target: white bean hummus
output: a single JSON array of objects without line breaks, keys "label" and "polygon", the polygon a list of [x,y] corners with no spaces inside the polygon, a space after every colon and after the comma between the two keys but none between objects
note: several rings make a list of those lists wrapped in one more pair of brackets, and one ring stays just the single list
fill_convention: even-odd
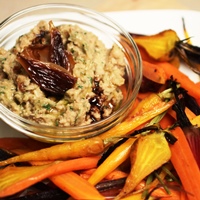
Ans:
[{"label": "white bean hummus", "polygon": [[[34,74],[33,67],[40,67],[40,64],[46,66],[52,65],[56,70],[60,70],[61,66],[57,63],[52,64],[48,59],[44,58],[45,51],[49,48],[53,52],[54,48],[50,47],[52,40],[51,32],[49,22],[42,21],[28,33],[23,35],[16,41],[16,45],[10,50],[0,49],[0,102],[13,112],[26,119],[45,125],[65,127],[63,126],[78,126],[90,124],[103,119],[111,115],[118,107],[123,99],[123,94],[119,87],[123,86],[125,81],[124,76],[126,63],[124,53],[117,45],[113,45],[111,49],[107,49],[103,43],[97,36],[90,32],[86,31],[75,25],[62,25],[53,28],[56,33],[60,33],[64,50],[71,56],[67,58],[72,64],[68,74],[74,78],[72,86],[61,94],[55,88],[61,89],[58,83],[56,87],[50,77],[49,83],[45,83],[45,78],[41,76],[44,83],[38,83],[33,79]],[[59,34],[54,39],[54,47],[59,46],[56,38]],[[44,89],[52,85],[52,92]],[[56,55],[64,52],[61,47],[61,53],[57,50]],[[58,75],[52,71],[52,75],[56,77]],[[37,51],[38,47],[45,50]]]}]

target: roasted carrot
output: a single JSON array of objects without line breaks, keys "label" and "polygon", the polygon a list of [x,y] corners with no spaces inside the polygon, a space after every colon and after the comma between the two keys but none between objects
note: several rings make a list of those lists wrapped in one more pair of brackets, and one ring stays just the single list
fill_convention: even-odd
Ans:
[{"label": "roasted carrot", "polygon": [[81,157],[98,155],[104,151],[104,145],[103,141],[99,136],[92,138],[75,142],[59,144],[46,148],[36,151],[32,151],[24,154],[13,157],[7,160],[3,161],[0,162],[0,166],[1,166],[17,162],[36,161],[49,161],[66,159],[73,158]]},{"label": "roasted carrot", "polygon": [[55,161],[29,161],[29,163],[33,166],[37,166],[49,164]]},{"label": "roasted carrot", "polygon": [[143,76],[144,76],[148,79],[152,80],[154,82],[161,84],[165,84],[167,80],[167,76],[163,68],[159,67],[159,65],[153,64],[143,60]]},{"label": "roasted carrot", "polygon": [[196,116],[190,120],[192,124],[197,126],[200,127],[200,115],[199,115],[197,116]]},{"label": "roasted carrot", "polygon": [[[186,193],[183,191],[180,190],[176,191],[178,190],[174,190],[169,194],[168,195],[162,187],[160,188],[159,188],[152,192],[152,193],[148,199],[149,200],[153,200],[157,199],[162,200],[187,200]],[[134,195],[134,193],[131,195],[121,199],[122,200],[140,200],[145,198],[142,198],[142,194],[140,193],[135,193]]]},{"label": "roasted carrot", "polygon": [[88,157],[86,158],[79,158],[72,160],[57,162],[52,163],[52,164],[37,166],[17,167],[13,166],[9,166],[1,170],[0,171],[0,198],[12,195],[27,188],[28,187],[44,179],[52,176],[61,174],[72,171],[78,170],[89,169],[95,167],[96,167],[99,157]]},{"label": "roasted carrot", "polygon": [[[140,193],[134,193],[136,194],[132,194],[128,196],[121,199],[122,200],[141,200],[142,198],[142,194]],[[154,200],[150,198],[149,200]]]},{"label": "roasted carrot", "polygon": [[86,180],[82,178],[77,174],[74,172],[68,172],[66,173],[50,177],[50,180],[57,186],[61,189],[66,192],[72,197],[75,199],[88,199],[101,200],[105,199],[97,190],[97,189]]},{"label": "roasted carrot", "polygon": [[[115,170],[114,170],[110,173],[103,179],[108,180],[114,180],[127,177],[128,174],[127,173],[120,170],[121,169],[117,169]],[[95,172],[96,168],[92,168],[94,169],[86,170],[85,170],[79,173],[80,176],[87,180],[89,179],[91,175]]]},{"label": "roasted carrot", "polygon": [[167,62],[159,62],[161,63],[157,63],[163,70],[164,68],[164,70],[166,74],[168,79],[169,79],[172,75],[174,79],[181,84],[181,88],[182,87],[189,92],[187,93],[189,94],[195,98],[199,105],[200,105],[200,92],[199,88],[190,78],[175,67],[169,63]]},{"label": "roasted carrot", "polygon": [[[184,110],[186,114],[186,116],[187,116],[189,120],[191,120],[197,116],[188,108],[186,106]],[[170,109],[169,108],[168,112],[175,120],[176,118],[176,112],[174,110]]]},{"label": "roasted carrot", "polygon": [[137,96],[137,99],[141,101],[142,100],[146,98],[151,94],[153,93],[151,92],[147,92],[143,93],[139,92]]},{"label": "roasted carrot", "polygon": [[99,182],[114,170],[121,164],[129,157],[130,150],[132,145],[135,140],[135,138],[130,138],[114,150],[106,159],[95,171],[90,177],[88,180],[92,185],[96,185]]},{"label": "roasted carrot", "polygon": [[175,118],[174,118],[168,113],[165,114],[165,115],[160,122],[161,123],[159,123],[162,128],[162,129],[166,129],[172,126],[172,124],[173,126],[175,122]]},{"label": "roasted carrot", "polygon": [[[132,113],[129,114],[130,117],[135,117],[152,110],[153,109],[155,108],[153,107],[159,107],[162,103],[163,105],[163,99],[158,95],[160,94],[155,93],[151,93],[142,100],[132,112]],[[128,120],[128,119],[129,118],[125,119]]]},{"label": "roasted carrot", "polygon": [[80,171],[80,174],[86,174],[90,176],[92,175],[90,174],[93,174],[96,169],[97,168],[93,168],[89,169]]},{"label": "roasted carrot", "polygon": [[[118,169],[114,170],[110,173],[103,179],[108,180],[114,180],[122,178],[127,177],[128,174],[127,173],[122,171]],[[91,175],[95,172],[96,168],[92,168],[94,169],[85,170],[79,173],[80,176],[87,180],[88,179],[89,179]]]},{"label": "roasted carrot", "polygon": [[46,178],[46,174],[47,170],[45,169],[49,168],[49,165],[45,165],[41,166],[21,167],[9,166],[0,170],[0,198],[6,197],[17,193],[17,192],[21,191],[38,182]]},{"label": "roasted carrot", "polygon": [[[176,189],[169,190],[171,191],[170,194],[167,194],[165,190],[161,187],[157,188],[153,191],[148,199],[149,200],[153,200],[157,199],[162,200],[187,200],[186,192],[184,191],[180,188],[175,188],[176,186],[173,185],[172,187],[173,187]],[[120,200],[140,200],[145,198],[143,196],[142,198],[142,193],[141,193],[136,190],[134,190],[136,191],[126,197],[125,197]],[[153,189],[155,188],[150,188],[150,192]]]},{"label": "roasted carrot", "polygon": [[[174,103],[174,99],[173,99],[168,102],[163,101],[161,97],[159,102],[151,104],[150,102],[154,102],[152,101],[151,100],[152,96],[148,96],[146,100],[146,98],[138,104],[137,108],[138,106],[139,108],[140,104],[144,104],[146,106],[148,103],[148,108],[144,109],[141,105],[141,112],[136,115],[130,113],[128,118],[127,118],[121,123],[117,125],[111,129],[107,131],[99,136],[100,137],[106,142],[109,142],[112,137],[118,137],[123,136],[129,133],[134,130],[134,129],[147,122],[156,116],[162,113],[170,108]],[[144,101],[147,103],[146,105],[144,102]]]},{"label": "roasted carrot", "polygon": [[200,192],[199,188],[200,178],[200,172],[198,166],[185,136],[181,128],[180,127],[176,127],[172,132],[174,136],[178,139],[176,143],[175,144],[170,146],[171,151],[172,155],[171,157],[171,161],[181,181],[185,191],[187,192],[187,196],[188,200],[199,200],[200,198]]},{"label": "roasted carrot", "polygon": [[88,180],[91,175],[82,173],[79,173],[79,174],[83,179]]},{"label": "roasted carrot", "polygon": [[21,150],[25,152],[36,150],[47,147],[51,146],[49,145],[51,144],[44,143],[28,138],[17,138],[3,137],[5,138],[0,138],[0,148],[2,148],[11,151],[15,153],[15,150]]},{"label": "roasted carrot", "polygon": [[[152,192],[151,196],[155,199],[156,198],[157,200],[157,198],[161,200],[187,200],[186,193],[184,190],[177,185],[177,186],[176,185],[172,185],[171,187],[176,189],[170,189],[170,194],[167,194],[163,187],[158,188]],[[176,186],[177,188],[175,188]]]},{"label": "roasted carrot", "polygon": [[197,82],[196,85],[200,90],[200,82]]},{"label": "roasted carrot", "polygon": [[117,170],[117,169],[113,171],[104,178],[108,180],[113,180],[122,178],[127,177],[128,174],[120,170]]}]

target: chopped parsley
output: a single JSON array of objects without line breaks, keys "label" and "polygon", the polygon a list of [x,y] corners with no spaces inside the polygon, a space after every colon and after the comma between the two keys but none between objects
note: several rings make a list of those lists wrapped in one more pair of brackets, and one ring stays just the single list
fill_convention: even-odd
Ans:
[{"label": "chopped parsley", "polygon": [[0,94],[5,94],[5,90],[7,88],[4,86],[0,86]]},{"label": "chopped parsley", "polygon": [[83,87],[84,86],[78,85],[78,88],[82,89]]},{"label": "chopped parsley", "polygon": [[92,85],[93,82],[93,78],[92,77],[88,77],[89,80]]},{"label": "chopped parsley", "polygon": [[43,105],[42,106],[42,107],[49,111],[51,110],[51,105],[49,104],[45,104]]}]

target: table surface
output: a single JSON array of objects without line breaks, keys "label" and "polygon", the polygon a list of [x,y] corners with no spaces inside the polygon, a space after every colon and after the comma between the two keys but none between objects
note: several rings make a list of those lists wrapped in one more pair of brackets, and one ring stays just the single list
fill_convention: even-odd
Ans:
[{"label": "table surface", "polygon": [[6,18],[10,15],[22,9],[35,5],[49,3],[66,3],[75,4],[83,6],[99,11],[104,12],[117,11],[128,10],[161,9],[172,9],[191,10],[195,10],[200,11],[200,0],[33,0],[26,1],[22,0],[0,0],[0,5],[1,9],[0,16],[0,21],[1,21]]}]

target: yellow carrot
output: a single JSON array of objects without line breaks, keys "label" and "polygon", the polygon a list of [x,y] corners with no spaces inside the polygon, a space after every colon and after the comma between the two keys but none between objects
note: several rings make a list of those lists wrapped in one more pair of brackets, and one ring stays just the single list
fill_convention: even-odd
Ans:
[{"label": "yellow carrot", "polygon": [[[118,137],[123,136],[129,133],[139,126],[147,122],[155,117],[160,114],[169,109],[173,105],[175,101],[173,99],[168,102],[164,102],[160,97],[160,101],[159,103],[155,105],[153,104],[146,109],[142,109],[140,113],[138,115],[134,115],[130,114],[130,115],[126,120],[121,123],[117,125],[111,129],[100,135],[100,136],[105,143],[108,142],[109,142],[110,138],[114,137]],[[147,99],[144,100],[147,104],[150,98],[148,95]],[[141,102],[142,104],[143,102],[143,101]]]},{"label": "yellow carrot", "polygon": [[0,166],[18,162],[35,161],[49,161],[66,159],[82,157],[85,157],[97,155],[103,152],[104,150],[104,145],[103,140],[99,137],[95,137],[85,140],[81,140],[76,142],[59,144],[51,147],[42,149],[37,151],[33,151],[20,155],[11,158],[3,161],[0,161]]},{"label": "yellow carrot", "polygon": [[114,150],[105,160],[94,172],[90,177],[88,180],[92,185],[96,185],[99,182],[114,170],[121,164],[129,157],[130,150],[132,145],[135,140],[135,138],[131,138],[129,139]]},{"label": "yellow carrot", "polygon": [[[17,192],[21,191],[38,182],[42,180],[46,175],[45,170],[50,166],[46,165],[41,166],[23,167],[21,167],[9,166],[1,170],[0,171],[0,198],[6,197],[17,193]],[[43,173],[42,176],[38,176],[41,172]]]},{"label": "yellow carrot", "polygon": [[200,127],[200,115],[197,116],[190,120],[193,125],[198,125],[196,126]]},{"label": "yellow carrot", "polygon": [[152,110],[154,107],[158,107],[163,104],[163,99],[158,95],[160,94],[154,93],[149,93],[149,96],[145,97],[137,106],[130,114],[129,116],[135,117]]}]

